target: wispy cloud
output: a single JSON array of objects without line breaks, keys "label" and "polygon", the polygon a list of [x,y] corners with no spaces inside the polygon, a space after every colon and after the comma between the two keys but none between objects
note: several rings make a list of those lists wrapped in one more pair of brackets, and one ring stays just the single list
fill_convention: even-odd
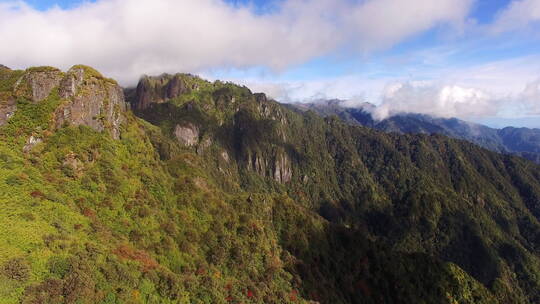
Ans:
[{"label": "wispy cloud", "polygon": [[518,95],[518,99],[522,104],[524,111],[533,115],[540,115],[540,78],[538,80],[528,83],[522,93]]},{"label": "wispy cloud", "polygon": [[508,7],[500,12],[491,28],[494,33],[498,33],[522,29],[532,25],[532,24],[540,22],[540,0],[519,0],[517,1],[512,1]]}]

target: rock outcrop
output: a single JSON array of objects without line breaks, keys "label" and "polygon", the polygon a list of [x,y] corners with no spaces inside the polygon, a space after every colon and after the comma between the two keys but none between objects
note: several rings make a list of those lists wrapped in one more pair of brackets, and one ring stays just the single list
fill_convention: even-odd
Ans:
[{"label": "rock outcrop", "polygon": [[50,67],[29,68],[17,82],[15,86],[15,92],[17,96],[24,97],[36,103],[41,101],[48,97],[54,88],[58,87],[63,77],[63,73],[58,69]]},{"label": "rock outcrop", "polygon": [[62,167],[65,173],[66,172],[69,176],[74,177],[80,177],[82,174],[84,170],[84,163],[78,159],[77,155],[75,153],[71,152],[66,155],[65,154],[64,160],[62,163]]},{"label": "rock outcrop", "polygon": [[[195,147],[198,154],[212,153],[217,151],[211,147],[221,146],[222,150],[214,155],[219,160],[221,172],[227,172],[226,167],[233,167],[231,163],[234,158],[241,171],[245,169],[280,183],[292,182],[293,172],[291,159],[283,147],[276,148],[275,142],[286,142],[287,138],[284,126],[289,123],[286,116],[279,106],[263,93],[253,93],[248,88],[218,81],[212,83],[191,75],[183,74],[168,75],[164,74],[156,77],[142,77],[136,88],[125,91],[137,114],[158,126],[163,119],[170,119],[170,123],[164,131],[171,133],[182,146]],[[228,144],[223,142],[232,138],[223,138],[226,131],[235,138]]]},{"label": "rock outcrop", "polygon": [[59,94],[61,98],[71,98],[75,96],[79,88],[84,80],[84,75],[85,73],[84,68],[78,67],[80,68],[75,68],[70,69],[60,83]]},{"label": "rock outcrop", "polygon": [[135,110],[143,110],[149,107],[153,103],[162,103],[186,93],[188,93],[193,89],[198,89],[192,85],[191,87],[184,81],[183,77],[189,77],[189,75],[176,74],[176,75],[165,74],[155,77],[144,76],[139,82],[134,95],[134,100],[131,101]]},{"label": "rock outcrop", "polygon": [[253,153],[248,157],[249,161],[248,169],[255,171],[258,175],[272,177],[277,183],[287,183],[291,181],[293,175],[292,170],[292,166],[291,162],[289,158],[285,152],[275,152],[272,156],[266,157],[261,153]]},{"label": "rock outcrop", "polygon": [[189,123],[185,125],[176,125],[174,132],[174,134],[178,141],[182,144],[186,146],[192,146],[196,145],[199,141],[199,128],[193,124]]},{"label": "rock outcrop", "polygon": [[9,119],[9,118],[13,116],[17,108],[16,103],[14,98],[10,96],[9,96],[5,98],[0,98],[0,126],[6,124]]},{"label": "rock outcrop", "polygon": [[268,163],[267,159],[263,157],[259,154],[257,153],[253,153],[249,158],[249,162],[250,166],[248,168],[253,170],[262,176],[267,176],[267,171]]},{"label": "rock outcrop", "polygon": [[30,152],[32,149],[34,147],[39,144],[43,142],[44,141],[40,138],[33,135],[29,137],[26,143],[23,148],[23,152],[26,153]]},{"label": "rock outcrop", "polygon": [[10,70],[10,68],[4,65],[0,64],[0,69],[9,70]]},{"label": "rock outcrop", "polygon": [[266,94],[262,93],[255,93],[253,94],[255,99],[258,103],[264,103],[268,101]]},{"label": "rock outcrop", "polygon": [[[45,103],[57,106],[52,114],[52,128],[59,128],[65,125],[84,125],[92,128],[97,131],[107,131],[116,139],[120,139],[120,127],[125,118],[124,112],[127,108],[122,88],[113,80],[108,79],[92,68],[80,65],[72,67],[67,73],[51,67],[42,67],[30,68],[24,71],[19,71],[15,74],[10,70],[3,70],[3,80],[8,79],[14,75],[19,75],[17,79],[13,79],[13,84],[0,92],[0,126],[6,124],[16,111],[19,98],[36,104]],[[32,143],[28,141],[27,146],[31,148]]]},{"label": "rock outcrop", "polygon": [[291,181],[292,179],[292,172],[291,165],[290,161],[288,157],[285,153],[278,153],[274,162],[274,177],[273,175],[274,180],[275,180],[280,183],[286,183]]},{"label": "rock outcrop", "polygon": [[80,125],[85,125],[90,127],[97,131],[109,130],[113,138],[118,139],[120,136],[120,127],[124,119],[122,114],[126,109],[126,105],[122,88],[116,83],[104,78],[96,72],[87,67],[80,66],[76,66],[69,70],[60,83],[59,96],[69,101],[58,108],[55,114],[56,127],[60,127],[65,124]]}]

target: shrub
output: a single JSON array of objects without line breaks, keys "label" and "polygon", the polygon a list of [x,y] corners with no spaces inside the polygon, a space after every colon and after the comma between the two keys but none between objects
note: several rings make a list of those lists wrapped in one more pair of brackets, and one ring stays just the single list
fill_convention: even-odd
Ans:
[{"label": "shrub", "polygon": [[59,256],[55,256],[50,258],[47,264],[50,273],[58,277],[58,278],[62,278],[67,274],[70,269],[70,262],[65,258]]},{"label": "shrub", "polygon": [[22,179],[19,176],[15,175],[10,175],[5,179],[5,183],[10,186],[18,186],[23,184],[24,183]]},{"label": "shrub", "polygon": [[30,268],[26,262],[23,258],[14,258],[7,261],[2,267],[2,274],[6,277],[10,279],[22,282],[27,280],[29,276],[30,272]]}]

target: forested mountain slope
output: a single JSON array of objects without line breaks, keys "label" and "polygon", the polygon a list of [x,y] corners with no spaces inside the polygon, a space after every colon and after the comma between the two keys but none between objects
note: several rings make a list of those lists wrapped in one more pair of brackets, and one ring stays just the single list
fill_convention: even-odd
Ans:
[{"label": "forested mountain slope", "polygon": [[234,84],[205,81],[195,76],[184,74],[143,77],[137,88],[125,90],[133,112],[126,106],[120,86],[88,67],[77,66],[64,73],[52,68],[35,68],[24,71],[0,70],[0,215],[0,303],[308,303],[312,301],[323,303],[536,303],[540,298],[540,223],[540,168],[533,163],[517,157],[494,153],[467,142],[441,136],[389,134],[357,126],[351,126],[335,118],[323,118],[312,112],[298,112]]},{"label": "forested mountain slope", "polygon": [[491,128],[480,124],[468,122],[455,118],[441,118],[423,114],[411,113],[400,113],[378,120],[373,118],[372,113],[375,106],[366,102],[356,107],[347,107],[342,100],[328,100],[311,103],[297,104],[290,105],[301,110],[312,110],[321,115],[326,116],[335,115],[349,123],[373,128],[387,132],[418,134],[439,134],[459,139],[464,139],[496,152],[507,153],[518,155],[540,164],[540,129],[506,127],[502,129]]}]

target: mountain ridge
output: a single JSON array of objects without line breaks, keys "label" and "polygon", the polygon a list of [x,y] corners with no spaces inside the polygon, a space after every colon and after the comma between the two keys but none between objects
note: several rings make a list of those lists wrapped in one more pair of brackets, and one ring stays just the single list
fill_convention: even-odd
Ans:
[{"label": "mountain ridge", "polygon": [[[163,76],[159,82],[141,80],[144,99],[134,89],[124,91],[133,111],[126,106],[116,84],[89,67],[81,67],[66,73],[47,68],[0,72],[0,112],[10,109],[0,130],[0,202],[4,211],[0,217],[0,302],[9,303],[345,303],[536,303],[540,297],[540,283],[535,275],[540,272],[540,207],[540,172],[538,165],[518,157],[494,153],[465,141],[438,135],[391,134],[296,110],[240,86],[219,81],[211,82],[185,74]],[[61,96],[63,79],[82,80],[72,93]],[[45,99],[33,101],[46,95],[41,89],[52,87]],[[23,91],[15,84],[26,83]]]}]

